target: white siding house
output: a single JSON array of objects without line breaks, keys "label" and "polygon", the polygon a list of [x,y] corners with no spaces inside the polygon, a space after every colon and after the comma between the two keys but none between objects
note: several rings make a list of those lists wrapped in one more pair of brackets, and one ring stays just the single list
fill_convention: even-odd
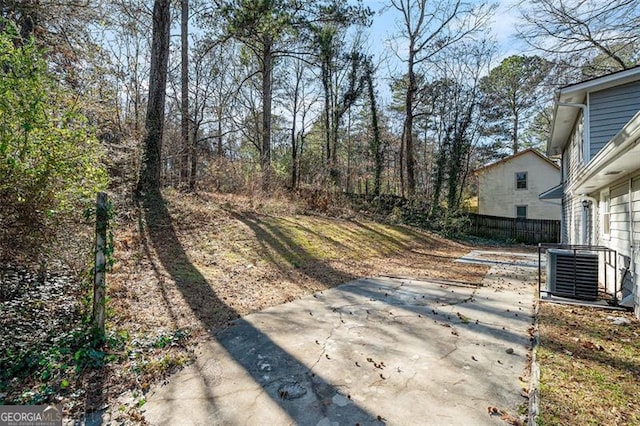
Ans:
[{"label": "white siding house", "polygon": [[617,252],[617,271],[611,271],[624,286],[618,295],[623,305],[635,307],[636,315],[640,316],[640,294],[639,289],[640,259],[639,255],[640,233],[640,67],[623,71],[564,87],[557,92],[552,128],[548,146],[548,155],[562,157],[562,228],[562,243],[569,244],[605,246]]},{"label": "white siding house", "polygon": [[559,200],[540,200],[538,195],[550,187],[560,184],[560,167],[535,149],[528,149],[476,170],[478,178],[478,214],[485,215],[516,218],[559,220],[561,215],[561,204]]}]

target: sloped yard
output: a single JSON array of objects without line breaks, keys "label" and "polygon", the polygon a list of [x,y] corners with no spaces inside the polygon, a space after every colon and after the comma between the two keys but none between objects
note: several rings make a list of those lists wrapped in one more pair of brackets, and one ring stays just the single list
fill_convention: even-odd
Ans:
[{"label": "sloped yard", "polygon": [[[189,328],[194,332],[218,328],[236,317],[295,299],[301,296],[365,276],[385,275],[428,276],[478,283],[488,268],[458,264],[453,261],[468,251],[468,247],[410,227],[385,225],[355,217],[340,219],[301,214],[282,205],[270,206],[246,199],[213,195],[191,196],[167,193],[164,213],[139,218],[144,225],[142,234],[136,225],[120,229],[117,245],[118,264],[111,279],[112,303],[119,315],[113,318],[116,326],[134,323],[142,330]],[[179,285],[190,282],[194,300],[201,299],[198,291],[215,294],[219,306],[207,306],[212,315],[204,320],[194,313]]]},{"label": "sloped yard", "polygon": [[[144,406],[146,392],[153,383],[191,362],[195,345],[214,331],[224,328],[233,319],[362,277],[384,275],[440,278],[471,283],[480,283],[487,270],[487,266],[462,264],[453,262],[471,248],[442,238],[431,233],[400,225],[383,225],[346,212],[335,218],[311,214],[302,206],[284,201],[212,194],[186,195],[169,191],[164,194],[164,201],[151,213],[143,209],[120,213],[119,222],[115,230],[115,265],[108,277],[108,338],[106,346],[97,351],[84,351],[85,336],[77,332],[81,324],[81,304],[73,305],[73,315],[47,333],[51,336],[59,335],[60,339],[44,339],[36,348],[23,345],[8,348],[2,361],[14,366],[20,359],[29,361],[2,381],[0,398],[4,403],[54,401],[63,403],[66,414],[77,416],[85,412],[102,409],[122,393],[129,393],[135,400],[135,407],[122,407],[122,416],[129,421],[139,419],[137,409]],[[3,341],[23,342],[17,335],[30,327],[31,313],[10,314],[11,304],[3,301]],[[78,286],[54,287],[58,299],[77,300]],[[41,316],[48,312],[49,317],[41,320],[53,324],[55,309],[43,310],[34,305],[33,310]]]}]

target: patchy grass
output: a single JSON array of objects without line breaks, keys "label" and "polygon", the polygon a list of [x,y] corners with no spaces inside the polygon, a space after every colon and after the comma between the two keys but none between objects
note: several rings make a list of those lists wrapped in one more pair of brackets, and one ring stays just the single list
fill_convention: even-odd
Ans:
[{"label": "patchy grass", "polygon": [[[540,340],[538,355],[541,371],[540,391],[541,395],[540,418],[539,425],[605,425],[640,424],[640,407],[637,403],[638,390],[640,386],[640,323],[630,313],[571,306],[554,305],[543,303],[540,308],[539,320]],[[628,325],[614,325],[608,317],[624,317],[632,322]]]},{"label": "patchy grass", "polygon": [[[227,325],[230,320],[362,277],[383,275],[439,278],[478,283],[485,275],[487,267],[453,262],[470,250],[470,246],[449,241],[431,233],[406,226],[380,224],[341,209],[339,218],[307,213],[304,206],[290,200],[201,193],[197,195],[166,191],[163,200],[151,209],[142,208],[120,213],[118,226],[115,230],[115,266],[107,276],[108,310],[108,342],[96,350],[87,349],[86,336],[80,331],[37,349],[23,369],[24,348],[1,357],[0,402],[58,402],[63,404],[66,416],[79,417],[84,413],[101,409],[108,405],[120,407],[117,422],[141,422],[139,410],[145,403],[145,393],[151,385],[192,361],[195,344]],[[29,324],[28,315],[0,317],[3,329],[17,333]],[[77,308],[67,325],[73,330],[82,330],[81,317]],[[46,332],[48,336],[56,335],[58,328]]]},{"label": "patchy grass", "polygon": [[486,272],[487,267],[456,263],[455,259],[470,250],[469,246],[452,242],[425,231],[409,227],[385,225],[357,217],[339,218],[303,214],[288,204],[275,205],[238,196],[226,196],[214,194],[186,195],[170,191],[165,193],[166,216],[153,218],[141,212],[140,224],[121,229],[118,233],[116,243],[117,264],[111,279],[110,293],[118,327],[134,324],[141,330],[162,330],[166,332],[180,328],[193,331],[195,335],[225,326],[229,320],[364,276],[381,275],[397,275],[444,278],[479,283]]}]

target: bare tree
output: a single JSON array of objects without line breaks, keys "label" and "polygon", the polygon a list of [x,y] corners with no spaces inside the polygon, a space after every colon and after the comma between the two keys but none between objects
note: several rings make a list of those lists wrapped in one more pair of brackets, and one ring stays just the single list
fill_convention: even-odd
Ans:
[{"label": "bare tree", "polygon": [[333,24],[323,26],[317,29],[316,40],[324,99],[323,122],[325,137],[326,166],[331,184],[339,184],[338,152],[339,130],[344,116],[350,109],[362,94],[366,83],[364,64],[369,59],[362,53],[362,38],[356,38],[350,47],[344,41],[347,26],[340,28]]},{"label": "bare tree", "polygon": [[[406,167],[407,190],[409,197],[413,197],[415,192],[414,126],[413,124],[416,93],[418,89],[416,75],[418,67],[427,62],[439,52],[478,30],[486,24],[493,8],[482,5],[476,8],[472,5],[461,0],[452,1],[440,0],[433,2],[426,0],[391,0],[391,7],[401,15],[401,19],[399,23],[399,38],[406,40],[408,46],[396,46],[396,51],[399,58],[407,64],[407,83],[405,99],[405,117],[403,129],[403,133]],[[400,53],[406,50],[406,54]]]},{"label": "bare tree", "polygon": [[383,147],[378,116],[378,111],[374,79],[375,70],[371,60],[367,60],[365,66],[365,76],[367,84],[367,90],[371,116],[371,125],[373,133],[370,146],[370,151],[374,161],[374,187],[373,194],[379,197],[381,190],[381,180],[384,166],[383,159]]},{"label": "bare tree", "polygon": [[291,170],[291,189],[297,189],[300,172],[300,158],[302,151],[305,135],[308,130],[310,123],[309,115],[317,102],[319,97],[316,88],[313,84],[310,65],[300,58],[287,58],[291,75],[283,81],[283,92],[286,98],[282,106],[291,116],[290,138]]},{"label": "bare tree", "polygon": [[[608,59],[608,61],[599,61],[599,68],[591,72],[596,75],[612,71],[628,68],[637,64],[640,58],[638,51],[640,44],[640,3],[636,0],[612,0],[608,1],[586,0],[527,0],[520,3],[519,7],[524,25],[519,26],[519,36],[533,47],[542,52],[557,55],[566,62],[582,66],[585,60],[590,60],[598,56]],[[570,60],[576,55],[583,61]]]},{"label": "bare tree", "polygon": [[[197,162],[195,156],[195,151],[189,142],[190,128],[189,101],[189,43],[188,39],[189,35],[189,0],[181,0],[181,84],[181,131],[182,153],[182,162],[181,166],[182,174],[182,182],[189,182],[189,189],[193,190],[195,186],[195,175]],[[191,174],[189,160],[190,156],[192,159]]]},{"label": "bare tree", "polygon": [[150,42],[148,35],[151,30],[152,20],[152,12],[139,2],[119,0],[109,3],[106,11],[107,32],[102,43],[106,50],[110,62],[113,68],[113,73],[119,88],[118,99],[119,105],[117,118],[121,133],[132,136],[136,139],[140,138],[144,113],[143,81],[147,79],[149,70],[148,63],[145,59],[149,56]]}]

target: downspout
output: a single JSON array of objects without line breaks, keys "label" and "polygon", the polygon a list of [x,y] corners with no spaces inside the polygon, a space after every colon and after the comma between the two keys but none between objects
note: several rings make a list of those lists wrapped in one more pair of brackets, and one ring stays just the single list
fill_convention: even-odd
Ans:
[{"label": "downspout", "polygon": [[582,234],[581,243],[583,245],[588,245],[587,232],[587,213],[588,205],[583,204],[582,208],[581,227],[581,236]]}]

